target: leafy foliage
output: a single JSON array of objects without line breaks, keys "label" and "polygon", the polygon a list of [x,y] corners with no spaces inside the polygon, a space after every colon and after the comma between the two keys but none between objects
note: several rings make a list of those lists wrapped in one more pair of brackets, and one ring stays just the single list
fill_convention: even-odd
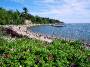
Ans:
[{"label": "leafy foliage", "polygon": [[24,21],[22,17],[20,17],[20,13],[19,15],[18,11],[14,12],[11,10],[8,11],[2,8],[0,8],[0,23],[1,25],[10,24],[23,24],[23,20]]},{"label": "leafy foliage", "polygon": [[12,41],[8,42],[8,41],[1,38],[0,39],[0,64],[1,66],[10,67],[20,67],[18,66],[27,67],[69,67],[73,65],[77,65],[79,67],[90,67],[90,60],[88,60],[88,56],[90,55],[90,51],[86,50],[85,49],[82,44],[83,43],[77,42],[79,41],[73,42],[67,42],[69,41],[64,42],[63,40],[55,40],[53,43],[49,44],[45,42],[40,41],[32,39],[23,38],[17,39],[14,41]]},{"label": "leafy foliage", "polygon": [[[58,23],[61,21],[58,20],[46,18],[41,17],[37,16],[34,16],[28,13],[28,9],[24,7],[23,10],[23,12],[19,12],[18,10],[14,11],[10,10],[6,10],[2,8],[0,8],[0,25],[13,24],[17,25],[20,24],[24,24],[24,21],[27,20],[25,19],[30,20],[34,23],[40,23],[38,24],[42,23],[40,24],[53,23]],[[61,22],[61,23],[62,23],[63,22]]]}]

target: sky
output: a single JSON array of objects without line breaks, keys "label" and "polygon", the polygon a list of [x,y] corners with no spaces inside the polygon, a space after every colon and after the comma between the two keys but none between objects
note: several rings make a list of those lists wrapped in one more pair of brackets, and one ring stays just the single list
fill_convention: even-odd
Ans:
[{"label": "sky", "polygon": [[66,23],[90,23],[90,0],[0,0],[0,7],[2,7],[6,9],[14,10],[18,9],[18,10],[22,11],[23,6],[24,7],[28,8],[29,13],[33,15],[37,15],[43,17],[48,17],[53,19],[57,19]]}]

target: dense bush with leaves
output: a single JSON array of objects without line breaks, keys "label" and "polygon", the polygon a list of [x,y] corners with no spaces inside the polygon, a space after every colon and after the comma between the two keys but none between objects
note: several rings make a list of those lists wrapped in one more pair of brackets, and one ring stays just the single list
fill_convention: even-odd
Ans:
[{"label": "dense bush with leaves", "polygon": [[9,10],[8,11],[2,8],[0,8],[0,25],[11,24],[17,24],[15,25],[19,24],[23,24],[24,21],[22,17],[20,17],[20,14],[18,10],[14,12],[15,11]]},{"label": "dense bush with leaves", "polygon": [[7,35],[4,27],[2,26],[0,26],[0,37]]},{"label": "dense bush with leaves", "polygon": [[49,43],[44,42],[32,39],[24,38],[17,39],[14,41],[8,41],[2,38],[0,38],[0,66],[5,67],[20,67],[18,66],[27,67],[71,67],[69,66],[75,67],[73,66],[82,67],[90,67],[90,51],[85,49],[83,46],[83,44],[77,41],[71,42],[66,41],[62,40],[55,40],[54,42],[49,44]]},{"label": "dense bush with leaves", "polygon": [[[13,24],[17,25],[20,24],[24,24],[24,21],[27,20],[25,19],[30,20],[34,23],[44,24],[47,23],[59,23],[60,21],[58,20],[46,18],[41,17],[37,16],[32,16],[34,15],[29,14],[27,8],[23,8],[23,12],[19,12],[18,10],[14,11],[10,10],[6,10],[2,8],[0,8],[0,25]],[[61,22],[61,23],[62,23],[63,22]]]}]

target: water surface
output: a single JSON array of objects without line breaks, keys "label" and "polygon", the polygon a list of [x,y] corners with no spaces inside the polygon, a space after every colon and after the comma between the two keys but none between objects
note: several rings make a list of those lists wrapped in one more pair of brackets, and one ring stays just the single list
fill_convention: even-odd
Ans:
[{"label": "water surface", "polygon": [[[78,40],[86,42],[90,42],[90,24],[88,23],[75,23],[71,24],[65,24],[65,26],[63,27],[55,27],[46,25],[38,26],[31,27],[31,29],[33,32],[40,33],[47,35],[53,36],[53,35],[57,37],[63,38],[70,39]],[[28,30],[29,30],[29,29],[28,28]]]}]

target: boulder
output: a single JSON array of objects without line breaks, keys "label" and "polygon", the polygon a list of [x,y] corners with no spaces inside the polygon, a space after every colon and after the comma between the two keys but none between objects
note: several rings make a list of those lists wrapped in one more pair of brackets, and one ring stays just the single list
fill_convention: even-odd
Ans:
[{"label": "boulder", "polygon": [[5,30],[7,34],[11,35],[11,37],[21,37],[23,36],[19,34],[15,31],[11,29],[13,28],[6,28]]}]

